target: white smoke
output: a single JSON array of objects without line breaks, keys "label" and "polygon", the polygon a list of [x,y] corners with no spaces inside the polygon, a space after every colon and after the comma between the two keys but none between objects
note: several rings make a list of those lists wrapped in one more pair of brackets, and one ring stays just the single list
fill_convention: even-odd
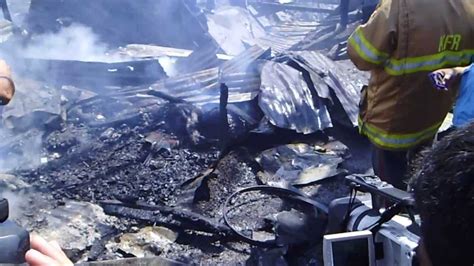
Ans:
[{"label": "white smoke", "polygon": [[100,41],[98,36],[90,28],[77,24],[73,24],[68,27],[64,27],[58,33],[49,33],[37,36],[24,48],[22,54],[24,57],[35,58],[61,60],[95,61],[103,61],[110,60],[110,56],[107,56],[108,47]]},{"label": "white smoke", "polygon": [[[10,172],[17,169],[32,169],[37,167],[41,165],[42,150],[42,146],[43,142],[41,133],[38,132],[37,134],[23,135],[23,139],[12,148],[12,150],[3,149],[0,155],[0,175],[6,173]],[[0,136],[10,138],[15,137],[4,129],[0,129]]]},{"label": "white smoke", "polygon": [[16,136],[8,130],[16,127],[9,122],[11,117],[20,117],[23,124],[31,125],[31,129],[25,128],[21,131],[30,131],[34,128],[38,130],[37,134],[27,134],[12,151],[4,149],[0,155],[0,173],[9,172],[16,169],[33,169],[40,165],[43,154],[43,149],[42,131],[44,127],[42,119],[35,122],[33,112],[45,112],[52,115],[61,114],[60,92],[58,88],[43,85],[35,80],[50,79],[54,81],[60,73],[55,73],[51,71],[45,61],[23,61],[22,58],[50,59],[55,60],[100,61],[115,60],[118,56],[107,56],[108,48],[93,31],[92,29],[78,24],[72,24],[71,26],[62,28],[58,33],[48,33],[34,36],[26,45],[20,40],[13,43],[0,51],[0,58],[6,57],[13,70],[16,87],[16,94],[10,104],[4,108],[0,120],[3,125],[0,129],[0,136]]},{"label": "white smoke", "polygon": [[24,211],[27,207],[29,197],[31,196],[26,192],[19,191],[13,192],[9,190],[3,190],[5,191],[0,191],[0,198],[4,198],[8,200],[9,208],[9,219],[17,221],[21,221],[22,216],[23,218]]},{"label": "white smoke", "polygon": [[176,66],[177,58],[167,57],[169,56],[163,56],[165,57],[161,57],[158,59],[160,64],[163,68],[168,77],[173,77],[178,75],[179,73],[176,68]]}]

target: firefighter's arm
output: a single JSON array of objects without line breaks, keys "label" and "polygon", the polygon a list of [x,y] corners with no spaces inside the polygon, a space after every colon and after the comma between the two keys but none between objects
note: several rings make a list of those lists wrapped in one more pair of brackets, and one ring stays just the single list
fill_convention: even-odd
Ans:
[{"label": "firefighter's arm", "polygon": [[399,1],[383,0],[373,14],[367,23],[358,27],[348,40],[348,54],[353,63],[361,70],[372,70],[378,68],[382,68],[389,59],[396,47],[397,43],[397,28],[399,13]]},{"label": "firefighter's arm", "polygon": [[14,83],[12,79],[12,76],[10,68],[5,61],[0,59],[0,105],[5,105],[9,103],[13,96],[15,91],[15,87]]}]

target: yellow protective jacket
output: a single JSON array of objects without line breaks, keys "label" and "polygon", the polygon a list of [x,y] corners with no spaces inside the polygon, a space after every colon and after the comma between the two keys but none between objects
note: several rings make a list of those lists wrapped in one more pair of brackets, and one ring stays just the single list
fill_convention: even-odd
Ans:
[{"label": "yellow protective jacket", "polygon": [[368,137],[372,143],[383,149],[392,150],[408,150],[426,141],[432,140],[453,104],[457,91],[437,91],[429,81],[428,73],[441,68],[467,65],[474,61],[474,0],[383,0],[366,25],[359,26],[349,39],[348,52],[351,59],[360,70],[372,71],[368,89],[363,92],[360,106],[359,125],[360,132]]}]

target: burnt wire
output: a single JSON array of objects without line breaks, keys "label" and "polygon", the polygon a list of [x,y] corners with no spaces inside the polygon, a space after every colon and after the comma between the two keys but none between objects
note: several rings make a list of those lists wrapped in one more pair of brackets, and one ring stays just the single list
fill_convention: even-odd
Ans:
[{"label": "burnt wire", "polygon": [[351,188],[349,199],[350,197],[348,208],[347,207],[346,213],[342,222],[342,224],[345,228],[347,224],[348,224],[350,216],[350,214],[353,208],[356,198],[356,196],[357,192],[355,188],[355,183],[353,187],[352,185],[352,190]]},{"label": "burnt wire", "polygon": [[389,221],[396,215],[402,211],[403,205],[401,202],[399,202],[387,208],[380,216],[379,220],[378,220],[374,223],[363,230],[370,230],[374,234],[378,231],[383,224]]},{"label": "burnt wire", "polygon": [[236,235],[243,241],[256,246],[263,247],[275,247],[279,245],[273,240],[265,241],[261,241],[255,240],[243,234],[237,229],[233,226],[229,219],[228,215],[231,210],[235,208],[235,206],[231,208],[230,206],[235,198],[242,194],[253,191],[265,192],[266,194],[273,195],[281,197],[285,197],[316,208],[319,211],[325,214],[328,214],[328,206],[325,205],[312,199],[300,192],[284,188],[275,187],[269,186],[254,186],[245,188],[235,192],[227,198],[223,208],[223,216],[225,224],[229,227],[232,232]]}]

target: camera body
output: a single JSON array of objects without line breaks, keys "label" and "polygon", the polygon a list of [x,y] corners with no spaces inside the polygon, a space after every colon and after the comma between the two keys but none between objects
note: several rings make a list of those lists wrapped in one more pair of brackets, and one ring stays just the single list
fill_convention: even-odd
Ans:
[{"label": "camera body", "polygon": [[[383,265],[398,265],[402,266],[409,265],[418,265],[416,251],[420,237],[418,222],[413,214],[408,217],[398,215],[402,209],[411,214],[414,207],[414,202],[411,195],[379,180],[367,177],[355,176],[345,177],[355,193],[360,192],[369,193],[371,197],[363,196],[342,198],[334,200],[329,206],[328,223],[328,235],[325,236],[323,245],[325,265]],[[380,200],[394,204],[381,213],[377,204]],[[368,244],[365,244],[365,239],[368,239]],[[336,247],[351,247],[349,248],[334,248]],[[356,252],[360,254],[350,254]],[[355,260],[359,258],[359,263]],[[356,244],[360,247],[355,248]]]},{"label": "camera body", "polygon": [[5,199],[0,199],[0,264],[21,264],[25,262],[25,256],[26,252],[30,249],[30,245],[29,232],[23,228],[13,221],[8,219],[9,215],[9,210],[8,201]]}]

